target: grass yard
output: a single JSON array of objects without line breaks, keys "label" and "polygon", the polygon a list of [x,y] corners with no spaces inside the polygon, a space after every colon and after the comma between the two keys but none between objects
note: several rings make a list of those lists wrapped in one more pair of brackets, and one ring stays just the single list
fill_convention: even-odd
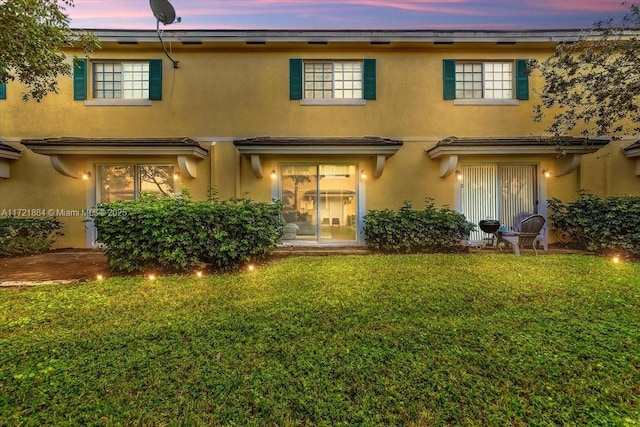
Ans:
[{"label": "grass yard", "polygon": [[99,282],[0,292],[0,425],[40,426],[167,425],[253,425],[257,426],[390,425],[431,426],[640,425],[640,263],[613,263],[606,259],[581,255],[521,256],[502,254],[295,257],[278,260],[251,271],[202,278],[173,276],[150,281],[139,278],[114,278]]}]

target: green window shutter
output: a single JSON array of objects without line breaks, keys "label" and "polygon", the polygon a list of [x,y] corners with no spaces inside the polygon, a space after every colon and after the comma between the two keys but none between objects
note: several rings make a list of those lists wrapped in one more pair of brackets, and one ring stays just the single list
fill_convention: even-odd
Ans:
[{"label": "green window shutter", "polygon": [[149,100],[162,100],[162,77],[163,63],[162,59],[153,59],[149,61]]},{"label": "green window shutter", "polygon": [[524,59],[518,59],[515,61],[516,79],[516,99],[521,100],[529,100],[529,79],[528,60]]},{"label": "green window shutter", "polygon": [[363,96],[365,100],[376,100],[376,59],[363,59]]},{"label": "green window shutter", "polygon": [[73,82],[74,100],[87,100],[87,64],[88,62],[86,58],[80,59],[75,58],[73,62],[74,63],[73,72]]},{"label": "green window shutter", "polygon": [[296,58],[292,58],[289,60],[290,78],[290,100],[301,100],[303,97],[303,66],[302,59]]},{"label": "green window shutter", "polygon": [[453,59],[443,59],[443,100],[452,100],[456,98],[456,61]]}]

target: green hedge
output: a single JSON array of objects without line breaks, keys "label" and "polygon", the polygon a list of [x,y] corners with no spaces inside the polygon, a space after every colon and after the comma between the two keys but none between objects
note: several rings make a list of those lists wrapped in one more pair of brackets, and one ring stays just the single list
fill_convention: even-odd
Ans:
[{"label": "green hedge", "polygon": [[603,198],[582,191],[576,202],[564,203],[558,199],[548,199],[549,216],[554,228],[561,230],[569,234],[571,238],[580,248],[599,253],[612,252],[619,252],[634,257],[640,256],[640,196],[610,196]]},{"label": "green hedge", "polygon": [[413,210],[411,204],[405,201],[399,210],[371,210],[364,216],[364,235],[367,246],[373,250],[384,252],[401,253],[424,252],[443,252],[459,250],[461,240],[466,239],[475,226],[466,220],[465,216],[447,207],[435,208],[432,199],[427,199],[425,208],[421,211]]},{"label": "green hedge", "polygon": [[114,202],[96,205],[96,214],[93,219],[98,233],[98,241],[106,246],[106,253],[110,266],[115,270],[130,272],[146,270],[150,268],[175,272],[208,266],[215,269],[233,269],[251,260],[266,257],[281,240],[283,226],[281,218],[282,206],[279,202],[271,203],[260,203],[245,199],[225,201],[214,200],[198,202],[179,198],[157,198],[143,195],[139,200]]},{"label": "green hedge", "polygon": [[50,249],[58,236],[63,234],[59,231],[63,226],[57,218],[26,218],[4,217],[0,219],[0,257],[28,255],[44,252]]}]

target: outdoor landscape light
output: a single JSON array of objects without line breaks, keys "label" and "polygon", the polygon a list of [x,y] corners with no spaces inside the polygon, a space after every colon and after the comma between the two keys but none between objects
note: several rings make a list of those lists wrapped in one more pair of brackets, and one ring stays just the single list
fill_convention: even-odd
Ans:
[{"label": "outdoor landscape light", "polygon": [[551,176],[551,174],[549,170],[545,169],[542,170],[542,175],[546,178],[552,177]]},{"label": "outdoor landscape light", "polygon": [[249,271],[253,271],[255,270],[255,266],[253,264],[249,264],[247,268]]},{"label": "outdoor landscape light", "polygon": [[101,281],[104,279],[103,275],[101,274],[97,274],[96,279],[96,280]]},{"label": "outdoor landscape light", "polygon": [[203,274],[201,271],[197,271],[196,274],[196,276],[200,278],[201,276],[202,278]]},{"label": "outdoor landscape light", "polygon": [[148,280],[153,281],[157,280],[156,279],[156,275],[152,273],[147,276]]},{"label": "outdoor landscape light", "polygon": [[612,259],[613,263],[619,263],[620,261],[620,257],[617,255],[613,256]]}]

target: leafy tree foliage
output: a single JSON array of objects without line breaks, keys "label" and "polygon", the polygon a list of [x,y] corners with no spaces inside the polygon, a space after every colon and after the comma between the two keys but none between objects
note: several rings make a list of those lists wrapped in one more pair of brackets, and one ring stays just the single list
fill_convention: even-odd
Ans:
[{"label": "leafy tree foliage", "polygon": [[98,46],[97,38],[89,32],[76,32],[69,28],[69,18],[65,11],[65,7],[73,7],[73,0],[0,0],[0,82],[18,80],[25,85],[26,91],[22,97],[26,100],[31,98],[41,101],[48,92],[57,92],[59,75],[71,75],[72,67],[61,49],[72,46],[75,42],[80,42],[85,52],[89,52]]},{"label": "leafy tree foliage", "polygon": [[547,130],[557,136],[568,134],[577,127],[582,129],[582,135],[619,137],[625,134],[637,134],[640,130],[640,42],[638,28],[640,28],[640,5],[625,3],[629,10],[620,21],[609,20],[597,22],[592,29],[582,34],[577,41],[560,43],[552,56],[543,62],[533,62],[533,67],[540,71],[545,81],[541,95],[541,103],[536,106],[535,117],[536,121],[541,122],[545,115],[553,114],[553,119]]}]

